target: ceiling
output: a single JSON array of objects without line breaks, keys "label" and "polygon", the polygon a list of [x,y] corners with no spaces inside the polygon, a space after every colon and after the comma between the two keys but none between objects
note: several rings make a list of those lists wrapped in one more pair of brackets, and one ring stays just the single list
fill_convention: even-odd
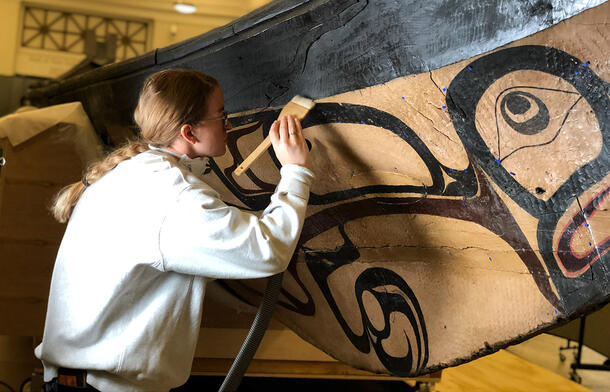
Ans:
[{"label": "ceiling", "polygon": [[[239,17],[261,6],[270,2],[270,0],[185,0],[183,1],[197,6],[197,10],[194,14],[184,15],[184,17],[203,16],[215,16],[235,18]],[[175,0],[131,0],[127,1],[115,0],[88,0],[87,3],[92,4],[96,3],[100,5],[111,7],[112,10],[129,9],[138,9],[146,11],[166,12],[171,15],[177,14],[173,7]],[[81,4],[83,0],[68,0],[77,5]]]}]

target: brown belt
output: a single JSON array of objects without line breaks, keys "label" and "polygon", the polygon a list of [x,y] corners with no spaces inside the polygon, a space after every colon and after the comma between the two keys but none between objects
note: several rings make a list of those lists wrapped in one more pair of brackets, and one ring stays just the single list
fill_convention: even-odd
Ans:
[{"label": "brown belt", "polygon": [[58,368],[58,384],[60,385],[83,388],[87,387],[86,378],[87,374],[86,370],[78,369]]}]

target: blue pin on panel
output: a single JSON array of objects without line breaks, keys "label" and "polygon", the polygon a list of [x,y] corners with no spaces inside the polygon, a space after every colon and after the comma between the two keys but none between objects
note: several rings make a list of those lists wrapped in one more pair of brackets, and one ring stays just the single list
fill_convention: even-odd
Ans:
[{"label": "blue pin on panel", "polygon": [[[581,65],[584,65],[582,66],[586,68],[590,65],[590,61],[587,61]],[[575,73],[575,75],[579,75],[579,71],[577,70],[573,73]]]}]

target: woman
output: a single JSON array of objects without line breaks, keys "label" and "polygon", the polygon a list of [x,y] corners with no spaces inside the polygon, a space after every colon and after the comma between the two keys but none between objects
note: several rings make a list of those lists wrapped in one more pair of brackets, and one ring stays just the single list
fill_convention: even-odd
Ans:
[{"label": "woman", "polygon": [[223,94],[215,78],[190,70],[165,70],[147,77],[134,116],[141,131],[141,140],[121,148],[90,169],[80,182],[67,187],[59,193],[52,211],[59,221],[69,220],[57,257],[52,279],[43,340],[34,353],[44,363],[46,390],[66,390],[65,385],[82,386],[83,390],[120,391],[166,391],[187,382],[199,333],[203,298],[207,282],[212,279],[242,279],[266,277],[285,270],[294,251],[302,228],[313,174],[307,167],[309,154],[298,119],[286,116],[273,123],[270,132],[273,148],[281,165],[281,178],[269,205],[260,217],[226,205],[202,177],[208,157],[222,156],[226,150],[226,132],[231,126],[224,108]]}]

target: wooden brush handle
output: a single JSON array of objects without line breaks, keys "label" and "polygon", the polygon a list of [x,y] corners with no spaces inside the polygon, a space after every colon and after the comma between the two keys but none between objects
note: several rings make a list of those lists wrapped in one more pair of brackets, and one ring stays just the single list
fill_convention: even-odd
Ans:
[{"label": "wooden brush handle", "polygon": [[238,176],[240,175],[251,166],[251,164],[263,154],[272,144],[269,134],[259,146],[240,164],[234,172]]},{"label": "wooden brush handle", "polygon": [[[270,135],[268,135],[259,146],[240,164],[234,172],[238,176],[240,175],[251,166],[253,162],[263,155],[272,144],[271,142]],[[310,109],[295,103],[291,101],[282,109],[278,117],[279,118],[286,115],[292,115],[301,120],[306,116]]]}]

